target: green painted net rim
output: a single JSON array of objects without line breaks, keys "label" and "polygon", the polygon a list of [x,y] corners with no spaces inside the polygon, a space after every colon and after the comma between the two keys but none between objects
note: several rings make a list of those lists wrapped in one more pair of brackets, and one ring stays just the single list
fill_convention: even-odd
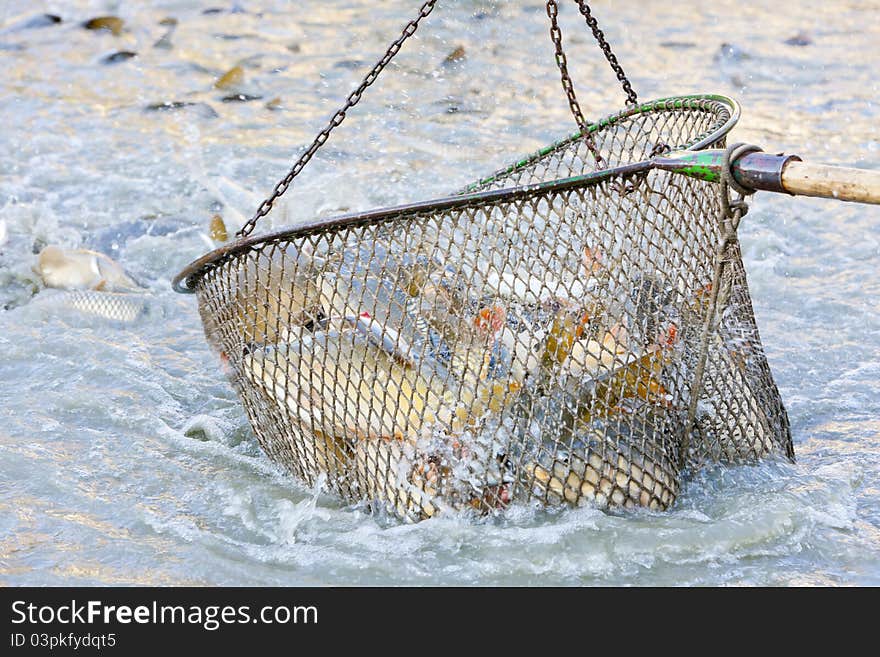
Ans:
[{"label": "green painted net rim", "polygon": [[[281,241],[347,227],[364,226],[381,223],[391,217],[463,207],[474,203],[501,202],[545,192],[592,185],[611,178],[645,172],[654,167],[651,159],[628,163],[580,175],[527,185],[486,191],[472,191],[501,177],[511,174],[556,151],[564,149],[581,136],[579,131],[564,139],[556,142],[466,187],[461,193],[442,198],[348,214],[300,223],[295,226],[242,239],[210,251],[187,266],[171,280],[175,292],[190,294],[195,293],[199,280],[209,271],[219,266],[229,258],[250,250],[254,245]],[[740,104],[728,96],[713,94],[696,94],[662,98],[632,106],[597,121],[590,126],[590,133],[597,132],[638,114],[700,109],[719,109],[727,111],[728,117],[722,124],[684,147],[694,151],[711,147],[726,136],[740,119]]]}]

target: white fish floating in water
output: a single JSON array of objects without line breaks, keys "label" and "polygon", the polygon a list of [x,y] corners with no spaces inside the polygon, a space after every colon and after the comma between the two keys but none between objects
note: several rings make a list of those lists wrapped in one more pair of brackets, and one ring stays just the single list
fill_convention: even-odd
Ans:
[{"label": "white fish floating in water", "polygon": [[141,292],[145,290],[131,278],[118,263],[102,253],[83,249],[64,249],[49,244],[40,252],[37,263],[32,270],[40,276],[46,287],[69,290],[95,290],[109,292]]},{"label": "white fish floating in water", "polygon": [[149,295],[111,292],[103,292],[91,290],[44,290],[34,298],[33,302],[39,306],[55,309],[66,308],[104,319],[123,322],[134,322],[147,312]]},{"label": "white fish floating in water", "polygon": [[8,239],[7,225],[5,219],[0,219],[0,248],[4,245]]}]

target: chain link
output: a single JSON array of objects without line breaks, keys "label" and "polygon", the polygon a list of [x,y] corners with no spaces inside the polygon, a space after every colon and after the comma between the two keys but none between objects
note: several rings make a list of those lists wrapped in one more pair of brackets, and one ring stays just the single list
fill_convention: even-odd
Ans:
[{"label": "chain link", "polygon": [[389,47],[385,54],[366,76],[358,87],[349,95],[344,104],[333,116],[325,128],[321,131],[283,179],[277,183],[271,195],[261,203],[255,214],[237,233],[236,237],[246,237],[252,233],[258,221],[270,212],[276,200],[285,193],[295,177],[299,174],[316,152],[328,139],[331,132],[343,122],[348,111],[358,103],[367,87],[373,84],[383,70],[399,51],[405,41],[415,33],[421,20],[431,13],[437,0],[430,0],[423,4],[419,11],[418,16],[407,24],[400,35]]},{"label": "chain link", "polygon": [[575,0],[581,13],[584,17],[591,30],[593,35],[615,74],[618,80],[622,83],[622,87],[627,96],[627,105],[637,105],[637,96],[620,64],[611,49],[610,45],[605,38],[603,31],[599,28],[597,20],[592,15],[591,10],[588,4],[585,0]]},{"label": "chain link", "polygon": [[[389,47],[384,55],[364,78],[361,83],[347,98],[344,104],[332,117],[325,128],[321,131],[283,179],[277,183],[270,196],[262,202],[253,217],[245,223],[235,236],[241,238],[251,234],[259,220],[271,211],[276,200],[286,192],[294,179],[329,138],[331,132],[343,122],[347,114],[361,99],[366,88],[373,84],[384,69],[397,54],[405,41],[415,33],[421,20],[433,11],[437,0],[429,0],[422,5],[416,18],[407,24],[398,38]],[[586,144],[596,160],[599,169],[604,167],[604,161],[590,135],[589,125],[581,111],[567,67],[567,59],[562,46],[562,35],[557,21],[558,7],[556,0],[547,0],[547,13],[551,21],[551,35],[556,51],[556,61],[561,73],[563,87],[568,98],[571,111]],[[627,95],[627,104],[632,105],[637,104],[637,97],[632,87],[585,0],[575,0],[589,27]]]},{"label": "chain link", "polygon": [[567,96],[571,112],[577,124],[583,139],[596,161],[598,169],[604,168],[604,161],[591,136],[589,123],[585,119],[576,97],[575,91],[567,67],[567,58],[562,47],[562,34],[558,24],[558,6],[555,0],[547,0],[546,10],[551,23],[550,34],[555,47],[555,56],[557,65],[560,71],[562,86]]}]

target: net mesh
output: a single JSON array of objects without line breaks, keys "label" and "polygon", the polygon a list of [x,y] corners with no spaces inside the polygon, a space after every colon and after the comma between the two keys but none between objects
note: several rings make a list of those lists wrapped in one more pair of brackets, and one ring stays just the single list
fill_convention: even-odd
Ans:
[{"label": "net mesh", "polygon": [[[640,105],[595,124],[592,137],[611,169],[597,174],[589,150],[577,136],[558,143],[444,200],[345,217],[248,240],[206,256],[180,275],[197,294],[207,340],[222,355],[263,451],[310,485],[320,481],[347,501],[367,499],[404,518],[419,519],[464,508],[485,512],[518,502],[666,509],[676,499],[684,469],[708,462],[748,462],[774,452],[792,457],[788,420],[762,350],[737,241],[729,241],[720,255],[719,185],[635,164],[666,148],[721,146],[732,122],[731,105],[713,97],[687,97]],[[703,380],[696,381],[697,363],[706,354]],[[715,313],[708,315],[714,285],[718,287]],[[688,418],[693,395],[697,398],[695,417]],[[714,276],[720,256],[722,276]]]}]

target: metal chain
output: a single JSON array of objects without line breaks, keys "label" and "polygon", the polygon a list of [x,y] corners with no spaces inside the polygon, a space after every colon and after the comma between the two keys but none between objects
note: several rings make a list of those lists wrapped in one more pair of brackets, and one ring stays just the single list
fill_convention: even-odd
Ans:
[{"label": "metal chain", "polygon": [[235,235],[240,238],[251,234],[259,220],[270,212],[276,200],[285,193],[295,177],[300,173],[315,153],[328,139],[331,132],[344,121],[347,112],[359,102],[365,89],[375,82],[381,72],[400,50],[404,42],[415,33],[421,20],[431,13],[437,0],[430,0],[423,4],[419,11],[418,16],[407,24],[400,35],[389,47],[384,55],[371,70],[356,89],[349,95],[344,104],[333,116],[327,125],[318,135],[297,161],[289,172],[275,187],[271,195],[262,202],[255,214]]},{"label": "metal chain", "polygon": [[581,13],[585,17],[587,24],[591,30],[593,35],[615,74],[618,80],[622,83],[622,87],[627,96],[627,105],[637,105],[637,96],[635,92],[632,88],[631,84],[618,61],[604,35],[603,31],[599,28],[597,20],[592,15],[591,10],[588,4],[585,0],[575,0]]},{"label": "metal chain", "polygon": [[562,34],[558,24],[558,6],[555,0],[547,0],[546,10],[551,23],[550,34],[555,47],[556,62],[561,74],[561,80],[563,88],[567,96],[571,112],[577,124],[583,139],[596,161],[598,169],[604,168],[605,163],[591,136],[590,125],[584,117],[576,97],[575,91],[567,67],[567,58],[562,47]]}]

